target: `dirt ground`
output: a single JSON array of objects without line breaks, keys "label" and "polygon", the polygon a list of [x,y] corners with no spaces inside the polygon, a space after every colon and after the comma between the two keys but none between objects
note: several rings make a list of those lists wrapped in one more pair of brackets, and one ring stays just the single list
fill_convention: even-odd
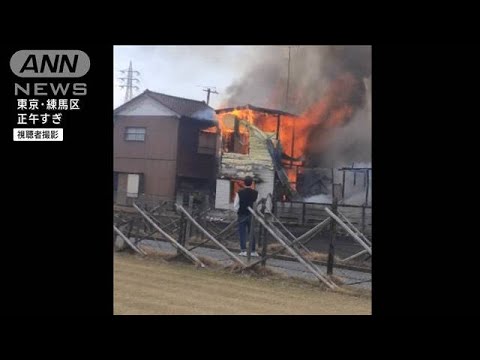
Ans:
[{"label": "dirt ground", "polygon": [[161,259],[143,259],[127,254],[116,254],[114,268],[114,311],[115,315],[138,314],[168,315],[179,314],[318,314],[358,314],[367,315],[371,314],[371,298],[367,296],[355,296],[322,290],[317,286],[285,279],[271,278],[257,278],[245,275],[232,274],[221,270],[199,269],[190,264],[169,263]]}]

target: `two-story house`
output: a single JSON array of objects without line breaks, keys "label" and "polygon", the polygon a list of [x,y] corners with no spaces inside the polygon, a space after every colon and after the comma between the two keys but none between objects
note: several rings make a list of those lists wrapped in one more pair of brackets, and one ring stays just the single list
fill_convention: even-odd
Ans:
[{"label": "two-story house", "polygon": [[215,178],[218,136],[211,128],[217,125],[214,110],[204,102],[167,95],[147,90],[141,94],[114,110],[114,193],[116,202],[122,204],[128,203],[130,198],[136,198],[140,193],[161,200],[173,200],[179,192],[212,192],[215,188]]}]

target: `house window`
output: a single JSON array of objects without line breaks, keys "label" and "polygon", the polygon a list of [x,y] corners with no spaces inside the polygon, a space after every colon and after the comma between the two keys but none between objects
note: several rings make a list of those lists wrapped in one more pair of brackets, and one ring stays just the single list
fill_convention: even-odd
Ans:
[{"label": "house window", "polygon": [[125,131],[125,140],[128,141],[145,141],[145,137],[146,129],[141,127],[127,127]]},{"label": "house window", "polygon": [[217,134],[212,132],[202,131],[199,132],[198,151],[196,151],[200,154],[210,154],[214,155],[216,151]]},{"label": "house window", "polygon": [[226,153],[230,153],[249,154],[249,134],[246,129],[245,132],[236,134],[233,132],[224,132],[222,135],[222,151]]}]

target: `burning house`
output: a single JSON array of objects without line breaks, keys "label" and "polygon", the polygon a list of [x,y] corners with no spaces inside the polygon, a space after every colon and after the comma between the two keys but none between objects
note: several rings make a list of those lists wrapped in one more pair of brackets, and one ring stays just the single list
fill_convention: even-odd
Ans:
[{"label": "burning house", "polygon": [[[283,189],[275,194],[278,200],[299,198],[306,202],[330,202],[334,183],[345,185],[342,192],[346,203],[355,197],[355,203],[363,204],[371,195],[371,163],[371,46],[302,46],[297,48],[258,47],[250,67],[225,90],[227,97],[217,115],[234,114],[254,125],[266,133],[275,133],[274,140],[278,140],[282,168],[287,177],[291,194]],[[270,109],[281,109],[295,114],[282,114],[277,122],[275,111],[268,113],[254,110],[262,108],[248,106],[234,107],[250,103]],[[281,171],[274,174],[281,180]]]},{"label": "burning house", "polygon": [[[221,135],[220,160],[217,177],[216,208],[230,209],[234,196],[241,184],[240,180],[248,175],[254,178],[260,198],[265,197],[270,193],[276,201],[297,200],[319,202],[331,202],[332,187],[333,183],[342,184],[343,199],[355,197],[355,202],[368,203],[371,195],[371,165],[363,164],[359,167],[353,164],[362,163],[361,159],[370,157],[362,152],[366,147],[368,151],[369,137],[362,138],[362,133],[368,132],[369,104],[360,110],[350,103],[357,93],[363,94],[367,84],[347,74],[333,81],[321,99],[310,107],[300,115],[249,105],[226,108],[216,110],[219,130]],[[353,117],[358,115],[360,120]]]},{"label": "burning house", "polygon": [[232,205],[235,194],[239,189],[245,176],[253,176],[255,187],[259,192],[259,198],[264,198],[270,193],[276,198],[287,199],[295,199],[298,195],[296,189],[298,176],[303,165],[301,157],[300,146],[295,147],[295,125],[296,115],[281,111],[247,105],[238,107],[220,109],[216,110],[217,116],[219,122],[218,127],[221,138],[220,158],[217,176],[215,207],[222,209],[230,209]]}]

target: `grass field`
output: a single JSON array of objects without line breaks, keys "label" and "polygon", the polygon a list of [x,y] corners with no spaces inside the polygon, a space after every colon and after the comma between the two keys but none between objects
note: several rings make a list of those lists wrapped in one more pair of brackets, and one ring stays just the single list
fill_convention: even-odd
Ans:
[{"label": "grass field", "polygon": [[371,314],[371,298],[367,296],[355,296],[322,290],[316,285],[291,280],[268,277],[258,278],[245,275],[232,274],[222,270],[198,269],[190,264],[167,262],[161,259],[143,259],[127,254],[116,254],[114,268],[114,311],[116,315],[129,314],[259,314]]}]

